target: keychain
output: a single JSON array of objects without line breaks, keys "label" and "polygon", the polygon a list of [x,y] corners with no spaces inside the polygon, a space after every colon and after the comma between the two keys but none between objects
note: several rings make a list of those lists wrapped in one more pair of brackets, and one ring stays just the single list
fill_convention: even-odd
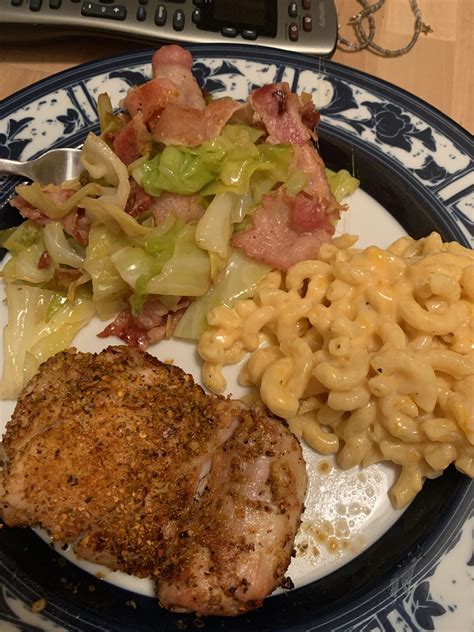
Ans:
[{"label": "keychain", "polygon": [[[410,7],[415,17],[414,32],[410,41],[405,47],[397,49],[391,50],[381,47],[373,41],[376,29],[374,15],[384,4],[386,0],[379,0],[373,4],[369,4],[368,0],[358,0],[364,9],[350,19],[349,24],[353,25],[359,41],[354,43],[343,37],[338,34],[338,48],[347,52],[356,52],[366,48],[379,55],[385,57],[395,57],[403,55],[409,52],[413,47],[418,39],[420,33],[428,34],[434,32],[431,27],[422,22],[422,16],[416,0],[409,0]],[[364,30],[363,23],[364,18],[368,20],[369,29],[368,33]]]}]

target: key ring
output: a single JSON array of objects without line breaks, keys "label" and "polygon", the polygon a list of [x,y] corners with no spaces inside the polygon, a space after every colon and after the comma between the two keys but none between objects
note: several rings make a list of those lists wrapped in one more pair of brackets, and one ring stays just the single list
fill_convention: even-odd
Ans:
[{"label": "key ring", "polygon": [[[434,32],[431,27],[422,22],[422,16],[421,11],[418,6],[416,0],[409,0],[410,7],[415,17],[414,32],[412,38],[406,46],[398,49],[387,49],[377,44],[373,41],[376,29],[374,15],[384,4],[386,0],[379,0],[372,5],[366,0],[358,0],[363,7],[361,11],[350,19],[349,23],[353,26],[359,42],[351,42],[346,38],[338,35],[338,48],[347,52],[357,52],[366,48],[383,57],[395,57],[403,55],[409,52],[413,47],[418,39],[420,33],[428,34]],[[363,21],[367,18],[369,25],[369,32],[364,31]]]}]

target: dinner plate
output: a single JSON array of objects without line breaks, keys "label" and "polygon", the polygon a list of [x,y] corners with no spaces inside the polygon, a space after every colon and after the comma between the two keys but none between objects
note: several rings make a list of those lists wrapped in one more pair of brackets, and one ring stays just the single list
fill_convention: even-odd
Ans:
[{"label": "dinner plate", "polygon": [[[211,630],[307,630],[375,632],[379,630],[469,630],[472,623],[468,581],[472,567],[472,483],[451,467],[441,478],[426,483],[423,490],[403,513],[390,509],[385,492],[371,502],[377,483],[386,488],[395,474],[385,465],[342,473],[327,459],[318,458],[306,451],[312,471],[310,518],[317,523],[318,515],[329,517],[324,499],[345,497],[343,511],[355,534],[344,553],[331,554],[323,543],[328,520],[320,522],[318,555],[291,563],[297,586],[268,598],[260,610],[235,618],[198,618],[192,615],[170,613],[159,608],[147,584],[112,574],[95,576],[96,568],[82,569],[67,551],[62,555],[30,529],[0,529],[0,630]],[[256,86],[286,80],[294,91],[311,93],[321,114],[319,147],[328,168],[348,168],[361,180],[361,189],[349,200],[350,208],[339,229],[360,234],[361,244],[375,243],[384,247],[403,233],[418,238],[437,230],[445,240],[455,240],[472,247],[473,232],[474,180],[468,133],[425,103],[390,84],[332,62],[283,52],[232,45],[189,46],[194,58],[194,74],[205,91],[242,99]],[[148,79],[152,51],[148,50],[86,64],[51,77],[4,100],[0,108],[0,157],[29,160],[49,148],[80,145],[89,131],[98,131],[96,98],[106,90],[116,105],[130,87]],[[159,354],[196,373],[198,367],[192,344],[170,342],[160,347]],[[0,176],[0,229],[20,222],[19,215],[6,203],[19,180]],[[84,329],[73,343],[82,350],[100,348],[90,329]],[[0,424],[5,422],[14,404],[2,402]],[[32,611],[32,604],[43,599],[41,612]],[[359,515],[365,515],[361,530],[356,525]]]}]

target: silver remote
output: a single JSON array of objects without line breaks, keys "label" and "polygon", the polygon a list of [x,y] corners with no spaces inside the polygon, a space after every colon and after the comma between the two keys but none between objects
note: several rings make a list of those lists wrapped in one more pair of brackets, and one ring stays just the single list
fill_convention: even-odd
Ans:
[{"label": "silver remote", "polygon": [[33,39],[52,39],[78,33],[101,33],[113,36],[152,42],[164,41],[185,43],[219,43],[232,42],[266,46],[320,56],[330,56],[335,48],[337,36],[337,16],[333,0],[92,0],[0,0],[0,41],[21,42]]}]

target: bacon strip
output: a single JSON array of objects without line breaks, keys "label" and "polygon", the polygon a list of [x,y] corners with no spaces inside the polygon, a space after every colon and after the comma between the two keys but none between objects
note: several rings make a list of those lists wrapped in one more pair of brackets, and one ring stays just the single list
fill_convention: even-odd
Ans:
[{"label": "bacon strip", "polygon": [[261,204],[252,215],[252,227],[234,236],[233,245],[239,247],[250,257],[276,268],[286,270],[297,262],[313,258],[317,255],[321,244],[326,242],[334,235],[335,229],[328,216],[324,202],[315,199],[302,192],[295,197],[289,197],[284,187],[280,187],[276,193],[263,196]]},{"label": "bacon strip", "polygon": [[[202,93],[192,73],[192,57],[189,52],[176,45],[162,46],[153,56],[152,63],[154,79],[140,86],[131,88],[123,102],[124,107],[134,119],[140,112],[144,124],[152,133],[154,140],[167,145],[171,144],[197,146],[221,133],[222,129],[236,111],[242,108],[241,104],[228,97],[211,101],[207,106]],[[114,149],[127,165],[139,155],[139,145],[134,137],[139,130],[129,123],[114,143]]]},{"label": "bacon strip", "polygon": [[177,104],[169,104],[163,110],[152,126],[152,134],[155,141],[167,144],[184,145],[192,147],[200,145],[204,142],[218,136],[233,114],[243,106],[229,97],[211,101],[205,108],[200,110]]},{"label": "bacon strip", "polygon": [[113,141],[113,150],[126,166],[140,158],[145,147],[149,141],[150,137],[149,133],[144,123],[143,114],[140,110],[125,126],[118,134]]},{"label": "bacon strip", "polygon": [[101,338],[111,336],[117,336],[130,345],[146,350],[151,344],[170,337],[173,333],[180,319],[190,304],[190,299],[182,298],[174,310],[170,310],[155,296],[148,296],[142,308],[141,312],[137,317],[133,316],[129,307],[124,308],[104,330],[97,335]]},{"label": "bacon strip", "polygon": [[152,212],[157,225],[161,223],[170,213],[181,219],[186,223],[200,219],[204,212],[204,210],[201,199],[198,195],[187,195],[185,196],[173,193],[163,193],[160,197],[151,199],[151,203],[149,208]]},{"label": "bacon strip", "polygon": [[75,241],[84,246],[88,245],[90,227],[91,225],[91,220],[86,214],[84,209],[76,207],[67,215],[62,219],[65,232],[72,236]]},{"label": "bacon strip", "polygon": [[131,88],[128,92],[123,102],[123,106],[133,118],[138,112],[142,112],[144,122],[147,124],[160,115],[164,107],[169,103],[185,103],[185,97],[174,82],[164,77],[154,79],[139,86]]},{"label": "bacon strip", "polygon": [[294,162],[289,171],[301,171],[306,177],[307,181],[304,187],[303,191],[320,202],[324,207],[327,214],[332,221],[337,221],[340,216],[340,211],[345,210],[345,206],[338,204],[333,195],[328,182],[324,163],[316,148],[310,143],[303,145],[294,146]]},{"label": "bacon strip", "polygon": [[152,201],[152,197],[146,193],[144,189],[132,178],[129,179],[130,185],[130,191],[124,211],[133,217],[137,217],[148,209]]},{"label": "bacon strip", "polygon": [[[91,222],[85,213],[84,209],[75,207],[65,216],[57,220],[62,222],[64,230],[80,244],[87,247],[89,233]],[[22,217],[29,219],[41,226],[44,226],[53,220],[36,208],[35,208],[20,195],[16,195],[9,203],[13,207],[18,209]],[[50,189],[42,191],[48,195],[57,203],[63,203],[76,192],[72,189],[58,189],[54,190]]]},{"label": "bacon strip", "polygon": [[172,82],[180,91],[183,97],[183,102],[189,107],[199,109],[203,109],[206,105],[202,92],[195,79],[192,73],[192,56],[190,52],[177,45],[163,46],[154,53],[152,61],[153,74],[155,78],[164,78]]},{"label": "bacon strip", "polygon": [[14,198],[9,201],[10,205],[18,210],[20,214],[23,218],[32,220],[32,221],[41,226],[44,226],[52,220],[40,211],[39,209],[35,208],[20,195],[16,195]]},{"label": "bacon strip", "polygon": [[305,113],[305,117],[309,116],[307,103],[302,107],[299,97],[291,92],[287,82],[266,85],[254,91],[249,97],[249,101],[254,110],[254,122],[263,122],[269,135],[267,139],[268,143],[291,143],[299,145],[307,143],[312,137],[312,133],[302,120],[301,108]]}]

